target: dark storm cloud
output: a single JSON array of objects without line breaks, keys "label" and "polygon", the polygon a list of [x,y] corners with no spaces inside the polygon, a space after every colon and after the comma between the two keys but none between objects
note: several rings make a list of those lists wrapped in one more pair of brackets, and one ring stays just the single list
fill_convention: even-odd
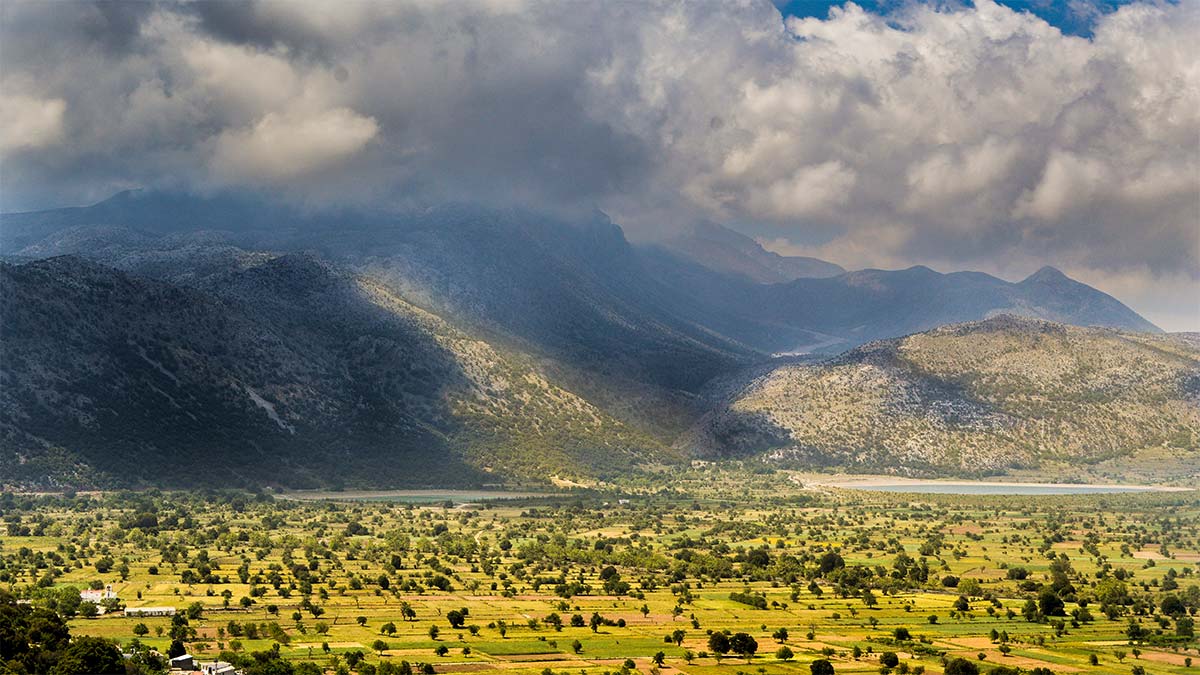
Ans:
[{"label": "dark storm cloud", "polygon": [[247,45],[263,49],[285,48],[295,54],[311,57],[327,58],[335,44],[316,26],[270,13],[271,6],[255,0],[249,1],[218,0],[187,3],[184,9],[199,19],[198,30],[218,40],[233,44]]},{"label": "dark storm cloud", "polygon": [[1165,288],[1194,290],[1199,273],[1200,79],[1194,56],[1200,17],[1197,3],[1127,5],[1094,18],[1090,39],[1066,35],[1038,18],[985,0],[963,5],[903,3],[885,18],[849,4],[822,17],[785,20],[771,3],[563,3],[534,0],[481,0],[467,3],[208,2],[159,4],[5,3],[0,6],[0,176],[4,208],[27,208],[97,198],[122,187],[165,184],[202,190],[257,186],[283,198],[316,202],[515,201],[542,208],[603,208],[635,234],[704,217],[741,223],[783,250],[818,255],[851,266],[927,263],[1019,274],[1049,262],[1139,294]]}]

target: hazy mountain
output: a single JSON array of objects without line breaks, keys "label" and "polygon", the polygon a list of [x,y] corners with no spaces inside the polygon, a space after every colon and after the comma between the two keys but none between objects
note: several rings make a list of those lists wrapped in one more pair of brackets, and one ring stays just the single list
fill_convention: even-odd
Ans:
[{"label": "hazy mountain", "polygon": [[718,272],[741,276],[758,283],[776,283],[790,281],[801,278],[838,276],[846,271],[841,266],[812,257],[785,256],[766,250],[754,240],[740,233],[712,222],[701,222],[680,235],[662,242],[664,248]]},{"label": "hazy mountain", "polygon": [[984,474],[1056,461],[1074,464],[1096,462],[1152,448],[1170,448],[1200,458],[1200,348],[1179,338],[1096,328],[1081,328],[1007,316],[951,326],[902,338],[870,343],[819,365],[788,363],[751,380],[700,422],[685,445],[708,456],[764,454],[777,462],[918,474]]},{"label": "hazy mountain", "polygon": [[913,333],[948,324],[977,320],[1004,313],[1084,326],[1094,325],[1157,333],[1159,329],[1108,294],[1072,280],[1053,268],[1046,268],[1015,284],[980,272],[940,273],[919,265],[902,271],[862,270],[827,279],[805,279],[764,288],[760,296],[759,315],[843,338],[845,347],[877,339]]},{"label": "hazy mountain", "polygon": [[0,293],[4,319],[0,332],[0,421],[5,451],[0,457],[0,473],[15,481],[59,481],[75,485],[233,483],[327,484],[342,480],[372,484],[462,484],[524,476],[544,480],[549,474],[591,475],[629,466],[660,446],[616,422],[583,399],[549,382],[527,359],[472,338],[373,281],[339,271],[302,256],[285,256],[206,280],[203,291],[136,277],[69,256],[20,265],[0,265]]},{"label": "hazy mountain", "polygon": [[[824,351],[838,351],[870,340],[916,332],[947,323],[976,320],[999,313],[1013,313],[1080,325],[1103,325],[1139,330],[1158,330],[1112,297],[1046,269],[1017,284],[976,272],[942,274],[923,267],[892,271],[864,270],[823,278],[799,278],[783,283],[757,283],[746,274],[664,246],[632,247],[619,227],[598,213],[589,218],[562,219],[530,212],[457,205],[393,213],[353,211],[306,212],[238,197],[191,197],[152,193],[123,193],[92,207],[0,216],[0,253],[34,256],[79,253],[119,267],[171,279],[171,264],[181,264],[193,275],[211,272],[195,269],[194,260],[232,255],[228,250],[203,254],[202,249],[233,245],[247,251],[313,251],[386,280],[412,300],[442,314],[524,341],[532,351],[658,386],[694,390],[702,381],[759,353],[771,353],[824,343]],[[716,250],[746,252],[751,260],[784,260],[734,231],[704,224],[680,241],[709,241]]]},{"label": "hazy mountain", "polygon": [[[329,399],[323,404],[267,399],[280,411],[303,405],[344,413],[357,393],[344,377],[357,356],[342,337],[369,335],[387,313],[363,297],[386,294],[403,315],[434,317],[439,328],[391,336],[415,359],[442,359],[447,365],[437,382],[463,382],[447,374],[478,371],[460,364],[470,353],[413,350],[449,330],[474,337],[510,366],[538,373],[549,391],[570,391],[603,419],[603,434],[556,437],[564,452],[544,465],[564,466],[573,448],[583,448],[584,466],[604,470],[598,454],[585,451],[618,436],[621,448],[669,443],[709,410],[708,393],[780,353],[834,354],[867,342],[1003,313],[1141,331],[1158,329],[1110,296],[1047,268],[1016,284],[973,271],[944,274],[922,267],[894,271],[868,270],[764,284],[739,271],[663,246],[631,246],[621,229],[601,213],[569,218],[460,204],[400,212],[311,212],[234,197],[187,197],[156,193],[124,193],[92,207],[0,216],[0,256],[17,261],[71,253],[125,271],[121,287],[139,289],[131,298],[112,297],[108,313],[125,324],[85,311],[93,330],[66,343],[56,315],[29,314],[17,327],[31,345],[40,331],[60,333],[39,354],[50,363],[54,349],[85,346],[81,361],[132,338],[120,327],[163,323],[168,340],[206,339],[212,345],[241,345],[239,356],[222,360],[222,382],[263,380],[275,387]],[[382,411],[361,414],[392,420],[378,435],[352,415],[300,416],[311,425],[304,438],[320,438],[321,428],[362,430],[353,442],[331,430],[338,442],[260,444],[267,456],[298,456],[292,447],[328,447],[366,458],[408,447],[422,458],[452,455],[474,467],[501,462],[470,453],[486,444],[467,440],[452,395],[439,390],[417,408],[387,407],[388,393],[377,399]],[[288,259],[287,252],[310,253],[353,274],[326,269],[341,291],[312,295],[295,292],[304,284],[273,284],[267,296],[254,288]],[[266,362],[302,363],[309,352],[325,370],[319,387],[297,388],[277,382],[250,364]],[[707,227],[718,248],[750,251],[750,260],[772,260],[757,244],[731,231]],[[94,284],[111,285],[100,275],[69,279],[81,260],[54,263],[56,284],[83,292]],[[223,413],[246,405],[246,397],[221,386],[210,396],[227,407],[214,407],[205,424],[219,424]],[[176,301],[212,318],[195,326],[174,326],[168,316]],[[382,362],[365,365],[370,391],[389,392],[388,368],[405,368]],[[121,368],[146,368],[141,358],[109,360],[105,376],[121,382]],[[479,433],[493,447],[514,450],[517,436]],[[531,473],[511,453],[498,451],[518,474]],[[301,457],[289,471],[302,478],[314,463]],[[45,375],[0,364],[7,377]],[[136,389],[162,406],[170,403],[154,390]],[[507,428],[509,418],[497,412],[489,429]],[[28,280],[30,272],[13,267],[8,277]],[[233,329],[232,335],[210,335],[213,325]],[[240,434],[236,414],[223,434]],[[169,293],[169,300],[150,302],[141,296]],[[31,306],[38,291],[17,293]],[[73,371],[54,381],[73,382],[81,375]],[[144,446],[168,447],[170,443],[142,439]],[[57,390],[46,381],[29,387]],[[138,343],[146,350],[162,340]],[[552,419],[546,408],[536,418]]]}]

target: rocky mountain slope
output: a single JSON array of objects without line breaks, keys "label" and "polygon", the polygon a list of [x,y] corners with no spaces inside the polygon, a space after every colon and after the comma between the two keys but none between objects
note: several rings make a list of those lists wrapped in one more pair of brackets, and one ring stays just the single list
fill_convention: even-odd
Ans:
[{"label": "rocky mountain slope", "polygon": [[1041,462],[1092,463],[1154,447],[1167,447],[1190,453],[1200,463],[1200,348],[1174,337],[1096,328],[1082,328],[1004,315],[984,321],[944,327],[908,337],[871,343],[818,365],[785,364],[749,382],[695,427],[684,445],[709,456],[742,456],[759,453],[783,464],[834,466],[918,475],[999,473],[1006,469],[1037,467]]},{"label": "rocky mountain slope", "polygon": [[323,485],[344,481],[365,484],[470,484],[506,478],[604,474],[662,454],[662,447],[611,418],[580,397],[550,382],[527,358],[473,338],[372,280],[336,270],[305,256],[288,255],[211,276],[194,288],[133,276],[71,256],[0,267],[0,433],[3,439],[0,472],[10,482],[75,485],[264,483]]}]

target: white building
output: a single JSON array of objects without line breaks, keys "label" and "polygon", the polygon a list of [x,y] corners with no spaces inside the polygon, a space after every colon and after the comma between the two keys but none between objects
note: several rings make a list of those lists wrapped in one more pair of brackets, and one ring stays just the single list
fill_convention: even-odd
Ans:
[{"label": "white building", "polygon": [[98,604],[105,600],[114,599],[118,599],[117,595],[113,590],[113,586],[110,584],[101,590],[96,590],[88,589],[80,591],[81,600]]}]

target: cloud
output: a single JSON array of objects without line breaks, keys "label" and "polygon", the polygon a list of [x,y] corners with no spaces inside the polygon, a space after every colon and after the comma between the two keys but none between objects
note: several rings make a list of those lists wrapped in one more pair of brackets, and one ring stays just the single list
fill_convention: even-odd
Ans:
[{"label": "cloud", "polygon": [[379,132],[376,121],[346,108],[337,108],[310,115],[268,113],[251,127],[225,131],[216,139],[216,148],[211,165],[220,182],[235,184],[250,182],[277,182],[312,173],[335,165],[358,152]]},{"label": "cloud", "polygon": [[753,189],[749,195],[750,207],[769,215],[787,218],[824,215],[831,213],[833,209],[846,205],[857,180],[857,174],[840,161],[834,160],[810,166],[801,167],[789,176],[785,176],[761,189]]},{"label": "cloud", "polygon": [[[1090,38],[1067,35],[1035,16],[984,0],[973,3],[893,3],[886,17],[847,2],[824,17],[786,18],[767,0],[723,3],[561,3],[536,0],[340,4],[271,0],[234,3],[6,3],[0,6],[0,97],[26,111],[48,104],[47,114],[6,115],[4,142],[20,159],[4,162],[4,208],[28,208],[89,200],[129,184],[203,187],[252,179],[284,198],[428,203],[454,199],[522,202],[539,208],[603,208],[636,237],[703,218],[733,222],[759,237],[784,239],[848,265],[926,264],[997,271],[1033,269],[1046,262],[1103,278],[1200,284],[1200,72],[1194,46],[1200,37],[1200,3],[1077,3],[1070,11],[1093,22]],[[43,125],[39,132],[7,132],[15,124]]]},{"label": "cloud", "polygon": [[6,154],[15,150],[40,148],[59,142],[62,136],[62,126],[66,103],[62,98],[42,99],[20,95],[0,95],[0,154]]}]

